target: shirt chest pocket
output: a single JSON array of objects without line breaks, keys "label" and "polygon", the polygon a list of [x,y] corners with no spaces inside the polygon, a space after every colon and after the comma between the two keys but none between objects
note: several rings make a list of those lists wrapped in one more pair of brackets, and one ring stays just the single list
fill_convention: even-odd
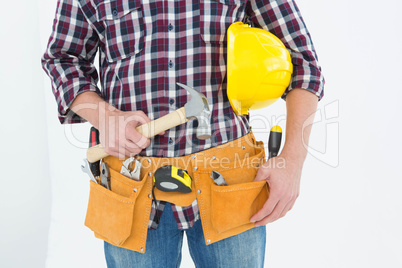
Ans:
[{"label": "shirt chest pocket", "polygon": [[112,62],[125,59],[139,53],[143,49],[145,32],[144,26],[142,5],[140,1],[118,0],[108,1],[100,2],[97,8],[98,19],[105,29],[102,36],[101,45],[106,55],[108,61]]},{"label": "shirt chest pocket", "polygon": [[245,6],[245,0],[208,0],[200,2],[200,9],[201,30],[200,30],[202,39],[207,43],[216,44],[216,45],[228,42],[227,41],[226,32],[229,26],[233,23],[237,21],[242,20],[244,16]]}]

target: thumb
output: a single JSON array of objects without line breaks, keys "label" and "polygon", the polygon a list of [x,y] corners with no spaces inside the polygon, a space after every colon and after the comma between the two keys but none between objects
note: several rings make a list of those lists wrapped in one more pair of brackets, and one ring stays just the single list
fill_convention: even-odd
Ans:
[{"label": "thumb", "polygon": [[133,112],[130,117],[137,121],[137,125],[140,125],[145,124],[151,121],[149,117],[143,112],[139,110]]},{"label": "thumb", "polygon": [[254,182],[265,180],[266,180],[270,177],[271,171],[270,167],[267,165],[262,165],[258,170],[256,176],[254,180]]}]

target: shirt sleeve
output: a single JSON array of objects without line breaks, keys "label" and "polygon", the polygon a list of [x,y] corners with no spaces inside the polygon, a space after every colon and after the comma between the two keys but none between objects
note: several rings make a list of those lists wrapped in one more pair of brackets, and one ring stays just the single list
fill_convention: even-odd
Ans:
[{"label": "shirt sleeve", "polygon": [[97,86],[98,78],[98,74],[93,62],[99,43],[99,39],[95,31],[91,28],[82,11],[78,6],[76,0],[59,0],[57,7],[56,16],[54,20],[53,29],[45,52],[41,60],[43,69],[51,79],[52,85],[52,89],[58,105],[58,114],[61,124],[86,122],[85,120],[72,112],[69,108],[77,95],[87,91],[93,91],[101,95],[100,91]]},{"label": "shirt sleeve", "polygon": [[298,8],[295,2],[291,0],[249,0],[246,11],[251,22],[256,26],[269,31],[279,38],[287,48],[291,55],[293,66],[293,72],[290,85],[282,96],[283,100],[291,90],[295,88],[300,88],[305,89],[315,94],[320,100],[324,94],[324,86],[325,82],[311,38]]}]

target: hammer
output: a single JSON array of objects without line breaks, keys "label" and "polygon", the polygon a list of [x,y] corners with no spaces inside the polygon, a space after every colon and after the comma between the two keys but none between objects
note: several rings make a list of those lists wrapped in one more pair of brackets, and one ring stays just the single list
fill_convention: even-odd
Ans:
[{"label": "hammer", "polygon": [[[211,136],[211,130],[210,121],[211,111],[210,111],[207,99],[203,94],[188,86],[180,83],[176,83],[190,93],[191,97],[190,101],[186,103],[183,107],[162,117],[137,127],[136,129],[139,133],[148,138],[153,137],[162,132],[169,129],[185,123],[190,120],[198,119],[198,125],[196,133],[198,139],[209,139]],[[89,163],[95,162],[107,156],[108,156],[101,144],[91,147],[87,151],[87,159]]]}]

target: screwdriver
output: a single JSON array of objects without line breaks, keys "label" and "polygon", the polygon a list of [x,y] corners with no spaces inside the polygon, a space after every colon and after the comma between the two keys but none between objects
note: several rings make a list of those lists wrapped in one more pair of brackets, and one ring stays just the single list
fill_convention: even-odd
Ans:
[{"label": "screwdriver", "polygon": [[276,125],[271,128],[269,137],[268,144],[269,155],[268,159],[272,158],[277,156],[280,148],[281,146],[282,130],[280,126]]},{"label": "screwdriver", "polygon": [[[94,146],[100,143],[99,138],[99,132],[95,127],[91,127],[90,131],[89,142],[89,148]],[[100,160],[93,163],[90,163],[90,167],[91,171],[95,178],[99,176],[100,176]]]}]

